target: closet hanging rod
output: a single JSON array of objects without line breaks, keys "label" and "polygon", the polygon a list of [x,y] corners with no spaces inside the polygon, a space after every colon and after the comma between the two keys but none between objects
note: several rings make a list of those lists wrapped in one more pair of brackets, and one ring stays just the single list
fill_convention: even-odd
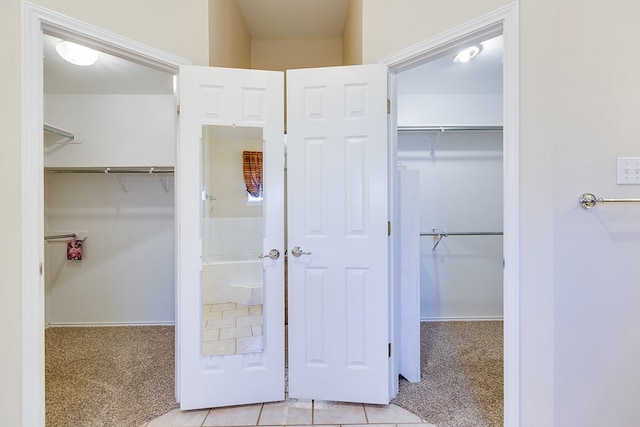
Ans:
[{"label": "closet hanging rod", "polygon": [[579,197],[579,202],[582,208],[586,209],[590,209],[594,207],[600,203],[640,203],[640,198],[617,199],[601,198],[597,198],[594,194],[590,193],[584,193]]},{"label": "closet hanging rod", "polygon": [[502,131],[504,126],[398,126],[398,132],[431,132],[462,131]]},{"label": "closet hanging rod", "polygon": [[50,133],[66,138],[74,140],[75,139],[75,135],[71,132],[46,124],[43,125],[43,130]]},{"label": "closet hanging rod", "polygon": [[452,236],[472,236],[495,235],[503,235],[503,232],[452,232],[444,231],[442,232],[420,233],[420,236],[439,236],[443,237]]},{"label": "closet hanging rod", "polygon": [[447,237],[452,235],[457,236],[480,236],[499,235],[503,235],[503,232],[449,232],[444,229],[433,229],[432,233],[420,233],[420,236],[434,236],[435,243],[431,250],[435,250],[442,240],[443,237]]},{"label": "closet hanging rod", "polygon": [[66,238],[74,238],[78,236],[74,233],[68,233],[70,234],[65,234],[55,235],[45,236],[44,239],[45,241],[61,239]]},{"label": "closet hanging rod", "polygon": [[45,172],[60,173],[88,173],[111,174],[173,174],[175,170],[171,167],[158,167],[136,168],[115,168],[108,167],[104,168],[45,168]]}]

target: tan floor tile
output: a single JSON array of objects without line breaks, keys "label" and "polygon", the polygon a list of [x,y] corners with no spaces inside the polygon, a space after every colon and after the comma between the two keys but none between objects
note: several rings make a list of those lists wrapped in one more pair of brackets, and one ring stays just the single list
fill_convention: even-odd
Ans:
[{"label": "tan floor tile", "polygon": [[234,310],[236,308],[236,304],[231,302],[227,302],[229,303],[224,303],[212,304],[212,306],[211,310],[214,311]]},{"label": "tan floor tile", "polygon": [[258,419],[263,404],[255,404],[253,405],[246,405],[211,409],[202,426],[244,426],[257,425]]},{"label": "tan floor tile", "polygon": [[222,316],[223,318],[248,317],[249,315],[249,311],[248,307],[243,309],[227,310],[223,311],[223,315]]},{"label": "tan floor tile", "polygon": [[216,356],[223,355],[236,354],[236,339],[230,339],[226,340],[203,342],[203,354],[206,356]]},{"label": "tan floor tile", "polygon": [[263,334],[263,325],[253,325],[255,326],[251,326],[253,336],[262,336]]},{"label": "tan floor tile", "polygon": [[221,319],[222,317],[222,311],[203,311],[203,320]]},{"label": "tan floor tile", "polygon": [[250,326],[240,326],[242,327],[224,328],[220,329],[220,339],[229,339],[247,337],[251,337],[253,334]]},{"label": "tan floor tile", "polygon": [[234,318],[227,318],[223,319],[217,319],[209,320],[207,324],[207,328],[224,328],[235,327],[236,325],[236,319]]},{"label": "tan floor tile", "polygon": [[205,328],[203,332],[203,341],[212,341],[219,340],[220,338],[220,329],[218,328]]},{"label": "tan floor tile", "polygon": [[[342,427],[341,425],[337,424],[313,424],[313,427]],[[310,427],[307,425],[288,425],[284,427]],[[351,425],[348,426],[351,427]]]},{"label": "tan floor tile", "polygon": [[149,422],[145,427],[199,427],[205,419],[209,410],[207,409],[203,410],[181,411],[176,409]]},{"label": "tan floor tile", "polygon": [[237,325],[239,326],[252,325],[261,325],[265,322],[262,315],[251,315],[253,316],[239,317],[237,319]]},{"label": "tan floor tile", "polygon": [[251,336],[253,337],[239,338],[236,341],[236,353],[238,354],[260,352],[264,350],[263,342],[263,336]]},{"label": "tan floor tile", "polygon": [[285,402],[265,403],[259,421],[259,425],[308,425],[312,423],[312,402],[308,400],[290,400]]},{"label": "tan floor tile", "polygon": [[388,405],[364,405],[364,407],[369,423],[392,423],[396,424],[401,423],[421,423],[422,419],[418,416],[394,404],[390,404]]},{"label": "tan floor tile", "polygon": [[319,401],[315,401],[314,406],[314,424],[366,424],[367,420],[364,409],[362,404],[335,402]]},{"label": "tan floor tile", "polygon": [[[400,427],[393,423],[389,424],[375,424],[375,426],[373,427]],[[371,427],[371,424],[351,424],[347,427]],[[405,427],[405,425],[402,425],[401,427]]]}]

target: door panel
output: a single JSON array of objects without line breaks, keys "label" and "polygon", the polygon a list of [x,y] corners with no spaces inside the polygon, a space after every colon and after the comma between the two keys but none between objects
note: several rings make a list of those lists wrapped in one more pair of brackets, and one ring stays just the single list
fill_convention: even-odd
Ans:
[{"label": "door panel", "polygon": [[[179,230],[176,240],[179,263],[177,278],[177,313],[178,325],[177,338],[179,351],[176,356],[177,380],[181,410],[283,400],[284,394],[284,257],[273,259],[266,257],[259,261],[260,252],[267,255],[272,248],[284,255],[284,208],[283,73],[277,72],[187,66],[180,69],[180,141],[178,149],[176,172],[178,189],[177,216]],[[203,279],[203,263],[207,257],[203,252],[203,244],[209,237],[206,233],[207,212],[215,210],[216,195],[207,193],[207,183],[203,176],[203,134],[206,127],[219,127],[233,131],[234,127],[261,127],[263,158],[263,192],[262,210],[262,236],[258,238],[257,253],[251,253],[249,262],[261,262],[263,315],[255,320],[263,323],[263,349],[254,353],[215,355],[216,350],[204,349],[204,339],[213,332],[203,330],[210,318],[203,313],[205,294]],[[229,186],[238,186],[238,192],[243,192],[242,183],[230,179]],[[237,168],[242,168],[242,157],[237,158]],[[230,222],[230,218],[223,218],[224,225]],[[239,265],[243,270],[246,264]]]},{"label": "door panel", "polygon": [[399,272],[399,302],[401,308],[397,314],[399,321],[399,349],[398,353],[399,367],[399,373],[411,382],[419,382],[421,365],[420,360],[420,232],[419,201],[416,195],[420,195],[419,171],[400,169],[397,173],[397,181],[398,187],[396,193],[399,197],[399,215],[397,215],[399,230],[399,258],[398,262]]},{"label": "door panel", "polygon": [[289,395],[296,398],[375,403],[389,403],[389,323],[387,254],[388,188],[387,169],[387,116],[386,105],[387,71],[384,65],[349,66],[287,71],[287,106],[288,245]]}]

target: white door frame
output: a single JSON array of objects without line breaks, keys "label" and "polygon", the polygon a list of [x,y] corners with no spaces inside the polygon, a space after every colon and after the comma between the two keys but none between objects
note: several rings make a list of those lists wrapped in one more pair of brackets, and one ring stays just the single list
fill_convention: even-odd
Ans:
[{"label": "white door frame", "polygon": [[[519,162],[520,155],[519,124],[519,42],[518,3],[514,2],[476,19],[395,53],[380,60],[390,68],[390,92],[392,104],[391,129],[395,130],[397,126],[397,99],[394,74],[428,61],[437,55],[463,43],[475,40],[482,40],[493,34],[503,34],[504,41],[503,74],[503,192],[504,234],[503,247],[505,262],[503,277],[504,339],[504,427],[515,427],[519,425],[520,417],[520,330],[519,325],[520,247],[520,202],[519,183],[520,179]],[[397,151],[396,131],[390,131],[390,179],[394,179]],[[396,199],[392,196],[390,212],[393,217]],[[390,191],[394,189],[395,182],[389,184]],[[397,363],[394,364],[395,374],[397,379]],[[392,222],[396,222],[392,216]]]},{"label": "white door frame", "polygon": [[[22,222],[22,266],[21,270],[22,306],[22,424],[26,426],[45,426],[44,315],[44,278],[43,274],[44,250],[44,201],[43,178],[44,161],[42,128],[43,124],[43,32],[77,42],[143,65],[177,75],[180,65],[187,65],[191,62],[178,57],[25,1],[22,5],[22,45],[21,126],[22,138],[21,142]],[[176,217],[180,216],[176,203]],[[176,243],[180,237],[176,231]],[[180,179],[177,171],[175,180]],[[176,280],[176,289],[180,286]]]}]

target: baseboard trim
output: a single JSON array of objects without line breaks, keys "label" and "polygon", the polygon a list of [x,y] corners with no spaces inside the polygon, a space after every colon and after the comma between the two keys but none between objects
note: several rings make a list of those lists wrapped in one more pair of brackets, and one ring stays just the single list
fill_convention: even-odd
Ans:
[{"label": "baseboard trim", "polygon": [[485,317],[424,317],[419,320],[422,322],[438,322],[459,321],[504,321],[504,318],[501,316],[487,316]]},{"label": "baseboard trim", "polygon": [[150,321],[148,322],[85,322],[63,323],[50,323],[45,326],[45,329],[51,328],[66,327],[116,327],[139,326],[175,326],[175,321]]}]

